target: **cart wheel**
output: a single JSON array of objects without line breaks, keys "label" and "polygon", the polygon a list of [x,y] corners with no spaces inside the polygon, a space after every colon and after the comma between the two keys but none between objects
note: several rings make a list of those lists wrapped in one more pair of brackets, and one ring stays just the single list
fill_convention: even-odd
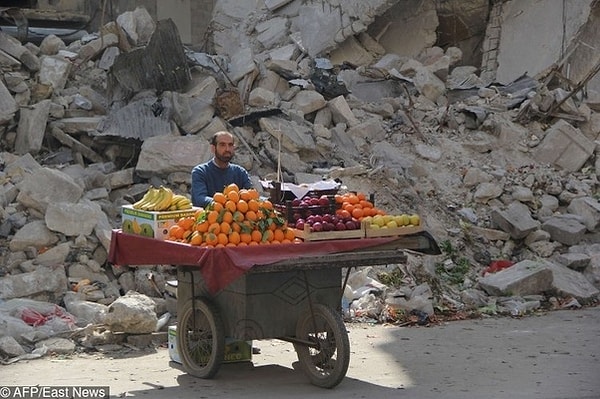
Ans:
[{"label": "cart wheel", "polygon": [[210,379],[216,374],[224,358],[225,342],[224,326],[218,309],[205,299],[195,299],[187,302],[182,308],[177,327],[177,337],[178,347],[184,368],[190,374],[196,377]]},{"label": "cart wheel", "polygon": [[313,344],[307,345],[299,343],[294,344],[302,370],[306,373],[312,384],[325,388],[333,388],[341,382],[347,371],[349,364],[350,352],[348,335],[341,315],[328,306],[317,304],[313,306],[314,316],[310,311],[306,312],[299,318],[296,329],[296,339],[309,341]]}]

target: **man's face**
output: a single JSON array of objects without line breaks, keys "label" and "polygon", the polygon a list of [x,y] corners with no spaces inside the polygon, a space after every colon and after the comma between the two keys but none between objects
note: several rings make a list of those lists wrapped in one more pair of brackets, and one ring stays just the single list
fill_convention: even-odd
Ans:
[{"label": "man's face", "polygon": [[235,153],[235,146],[233,140],[230,136],[225,135],[218,137],[217,142],[214,146],[214,154],[215,158],[222,162],[230,162],[233,157]]}]

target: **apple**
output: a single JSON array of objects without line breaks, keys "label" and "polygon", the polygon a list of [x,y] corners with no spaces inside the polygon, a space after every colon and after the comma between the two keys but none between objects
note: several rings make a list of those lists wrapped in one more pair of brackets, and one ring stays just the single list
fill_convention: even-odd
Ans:
[{"label": "apple", "polygon": [[322,206],[328,206],[330,203],[329,199],[325,194],[318,199],[318,204]]},{"label": "apple", "polygon": [[305,222],[302,220],[301,222],[300,220],[295,223],[295,228],[299,229],[300,230],[304,230]]},{"label": "apple", "polygon": [[313,205],[320,205],[320,204],[319,200],[320,199],[312,197],[314,198],[310,198],[310,204]]},{"label": "apple", "polygon": [[320,215],[313,215],[313,224],[319,222],[317,223],[322,223],[324,221],[322,216]]},{"label": "apple", "polygon": [[322,223],[323,231],[330,231],[334,229],[334,227],[331,223],[327,222],[324,222]]},{"label": "apple", "polygon": [[345,225],[347,230],[353,230],[357,228],[355,223],[351,220],[347,221],[346,220]]},{"label": "apple", "polygon": [[338,231],[342,231],[347,229],[347,227],[345,223],[341,221],[339,221],[335,226],[335,230]]},{"label": "apple", "polygon": [[299,198],[296,198],[292,200],[291,204],[296,207],[301,206],[302,202]]},{"label": "apple", "polygon": [[323,224],[320,222],[316,222],[311,225],[313,232],[319,232],[323,231]]}]

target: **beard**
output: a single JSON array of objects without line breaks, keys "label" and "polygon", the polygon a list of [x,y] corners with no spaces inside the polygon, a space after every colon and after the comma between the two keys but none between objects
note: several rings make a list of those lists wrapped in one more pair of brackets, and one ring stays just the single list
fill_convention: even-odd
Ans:
[{"label": "beard", "polygon": [[227,163],[229,163],[233,157],[233,155],[232,153],[228,153],[220,154],[215,153],[215,158],[222,162]]}]

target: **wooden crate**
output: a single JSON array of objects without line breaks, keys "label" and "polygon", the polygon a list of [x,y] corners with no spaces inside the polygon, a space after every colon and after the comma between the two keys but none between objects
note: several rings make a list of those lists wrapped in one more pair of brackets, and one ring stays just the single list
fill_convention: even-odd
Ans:
[{"label": "wooden crate", "polygon": [[381,228],[377,229],[371,228],[370,224],[363,221],[362,225],[362,229],[364,230],[366,239],[367,238],[397,236],[416,234],[425,230],[423,225],[415,226],[405,226],[394,228]]},{"label": "wooden crate", "polygon": [[333,240],[342,239],[359,239],[365,237],[365,233],[362,223],[360,229],[337,231],[313,232],[310,231],[310,226],[305,225],[303,230],[295,229],[294,230],[296,237],[304,240],[305,241]]}]

